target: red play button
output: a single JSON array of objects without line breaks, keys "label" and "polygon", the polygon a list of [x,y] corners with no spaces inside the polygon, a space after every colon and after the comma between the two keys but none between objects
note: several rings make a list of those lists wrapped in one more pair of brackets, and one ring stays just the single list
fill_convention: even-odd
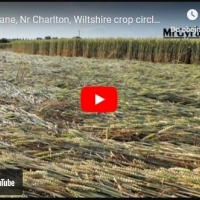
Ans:
[{"label": "red play button", "polygon": [[115,87],[107,86],[88,86],[81,89],[81,105],[82,111],[87,112],[114,112],[117,110],[118,98],[117,90]]}]

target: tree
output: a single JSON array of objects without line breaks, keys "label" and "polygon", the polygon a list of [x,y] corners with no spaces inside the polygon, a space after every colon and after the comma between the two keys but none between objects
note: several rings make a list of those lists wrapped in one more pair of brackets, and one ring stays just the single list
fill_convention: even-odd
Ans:
[{"label": "tree", "polygon": [[3,38],[1,40],[0,38],[0,43],[9,43],[11,41],[7,40],[9,39]]},{"label": "tree", "polygon": [[47,40],[51,39],[51,36],[46,36],[45,39]]},{"label": "tree", "polygon": [[83,39],[81,37],[77,36],[72,38],[81,39]]}]

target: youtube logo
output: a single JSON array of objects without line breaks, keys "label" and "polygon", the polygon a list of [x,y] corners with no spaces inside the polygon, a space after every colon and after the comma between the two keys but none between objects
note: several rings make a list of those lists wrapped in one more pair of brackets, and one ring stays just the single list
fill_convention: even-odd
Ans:
[{"label": "youtube logo", "polygon": [[109,86],[85,86],[87,87],[83,87],[81,91],[81,107],[82,111],[87,112],[97,112],[99,113],[104,112],[114,112],[117,110],[118,100],[118,95],[117,90],[115,87]]}]

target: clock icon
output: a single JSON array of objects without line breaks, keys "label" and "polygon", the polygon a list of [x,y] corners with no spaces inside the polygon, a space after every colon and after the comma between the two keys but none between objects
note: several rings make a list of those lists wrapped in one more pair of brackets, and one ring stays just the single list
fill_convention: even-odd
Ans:
[{"label": "clock icon", "polygon": [[198,17],[198,13],[195,9],[191,9],[187,12],[187,16],[189,20],[196,20]]}]

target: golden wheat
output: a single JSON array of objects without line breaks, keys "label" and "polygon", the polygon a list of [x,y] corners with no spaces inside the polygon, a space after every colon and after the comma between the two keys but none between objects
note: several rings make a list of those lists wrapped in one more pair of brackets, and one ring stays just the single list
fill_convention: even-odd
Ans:
[{"label": "golden wheat", "polygon": [[48,55],[55,56],[79,57],[79,56],[91,58],[91,57],[100,58],[107,58],[130,59],[137,59],[142,61],[161,62],[165,62],[194,64],[198,64],[200,60],[199,52],[200,48],[200,44],[198,40],[191,40],[169,39],[154,39],[150,38],[144,39],[122,38],[115,38],[93,39],[78,39],[75,38],[71,39],[60,39],[33,41],[15,41],[8,44],[1,44],[0,48],[10,48],[12,51],[21,53],[34,54]]}]

